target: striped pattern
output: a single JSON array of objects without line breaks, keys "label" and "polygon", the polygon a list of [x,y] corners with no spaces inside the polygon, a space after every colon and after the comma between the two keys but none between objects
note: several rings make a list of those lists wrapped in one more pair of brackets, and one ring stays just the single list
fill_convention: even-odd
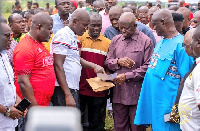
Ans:
[{"label": "striped pattern", "polygon": [[106,56],[107,54],[108,53],[97,49],[86,48],[82,47],[81,50],[82,51],[87,51],[88,52],[100,54]]},{"label": "striped pattern", "polygon": [[68,44],[57,41],[54,41],[53,44],[60,44],[66,46],[71,49],[79,51],[78,50],[78,48],[74,47],[72,47]]}]

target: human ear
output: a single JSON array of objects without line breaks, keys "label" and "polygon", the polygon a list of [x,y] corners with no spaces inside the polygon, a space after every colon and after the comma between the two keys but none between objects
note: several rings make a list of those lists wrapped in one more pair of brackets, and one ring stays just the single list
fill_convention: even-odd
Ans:
[{"label": "human ear", "polygon": [[37,27],[38,30],[41,30],[42,25],[40,24],[38,24]]}]

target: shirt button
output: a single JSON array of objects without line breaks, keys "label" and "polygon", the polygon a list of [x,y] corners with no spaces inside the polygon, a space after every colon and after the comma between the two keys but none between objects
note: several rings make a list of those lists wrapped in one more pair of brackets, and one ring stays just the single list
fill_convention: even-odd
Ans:
[{"label": "shirt button", "polygon": [[127,81],[130,82],[130,80]]}]

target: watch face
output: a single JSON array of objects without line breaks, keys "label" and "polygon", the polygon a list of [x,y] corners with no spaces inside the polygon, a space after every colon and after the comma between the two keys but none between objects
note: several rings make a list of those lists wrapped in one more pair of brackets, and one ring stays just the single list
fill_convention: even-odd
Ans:
[{"label": "watch face", "polygon": [[8,106],[5,114],[6,116],[10,116],[10,108]]}]

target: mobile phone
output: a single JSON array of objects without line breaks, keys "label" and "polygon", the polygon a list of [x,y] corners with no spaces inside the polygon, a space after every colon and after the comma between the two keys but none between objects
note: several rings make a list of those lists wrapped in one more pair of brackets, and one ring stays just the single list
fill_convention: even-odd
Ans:
[{"label": "mobile phone", "polygon": [[164,120],[165,122],[169,122],[170,120],[170,112],[169,114],[165,114],[164,116]]},{"label": "mobile phone", "polygon": [[16,107],[16,109],[21,110],[19,111],[24,112],[26,109],[31,103],[28,99],[24,98],[23,99]]}]

